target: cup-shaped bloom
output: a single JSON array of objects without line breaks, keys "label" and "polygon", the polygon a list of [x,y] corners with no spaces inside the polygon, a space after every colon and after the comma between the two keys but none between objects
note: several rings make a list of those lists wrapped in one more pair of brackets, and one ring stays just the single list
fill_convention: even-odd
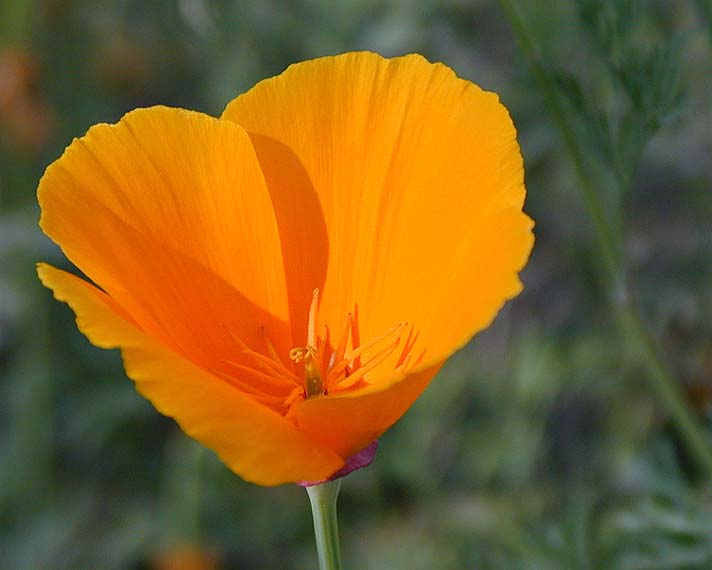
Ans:
[{"label": "cup-shaped bloom", "polygon": [[408,409],[450,355],[491,322],[503,303],[522,289],[518,276],[533,245],[532,222],[522,211],[525,194],[522,161],[513,124],[496,96],[415,54],[388,60],[372,53],[353,53],[298,63],[233,100],[219,119],[195,112],[158,106],[130,112],[114,125],[98,124],[72,143],[39,182],[40,225],[91,282],[42,263],[39,267],[40,280],[75,311],[79,329],[98,347],[121,349],[127,375],[159,411],[175,419],[185,432],[215,451],[236,474],[260,484],[321,480],[342,469],[347,459],[370,445]]}]

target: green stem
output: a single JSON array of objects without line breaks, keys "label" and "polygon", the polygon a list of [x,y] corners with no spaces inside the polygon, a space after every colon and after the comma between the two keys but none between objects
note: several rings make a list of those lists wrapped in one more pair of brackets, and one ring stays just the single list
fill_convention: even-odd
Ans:
[{"label": "green stem", "polygon": [[538,48],[524,18],[512,0],[499,0],[541,90],[574,165],[586,207],[592,220],[597,244],[610,290],[613,307],[621,329],[633,342],[639,362],[647,372],[647,378],[658,399],[667,410],[679,434],[708,477],[712,479],[712,449],[705,430],[688,403],[677,379],[662,357],[660,350],[646,329],[635,307],[628,297],[626,280],[619,241],[607,221],[602,203],[588,174],[584,151],[581,147],[565,112],[565,105],[557,88],[543,66]]},{"label": "green stem", "polygon": [[697,0],[695,2],[700,20],[706,25],[706,29],[710,40],[712,42],[712,0]]},{"label": "green stem", "polygon": [[630,304],[619,308],[618,312],[619,324],[626,335],[636,346],[640,361],[645,364],[648,379],[657,394],[658,398],[665,403],[678,432],[686,443],[689,450],[705,470],[708,476],[712,476],[712,450],[706,432],[691,409],[675,377],[661,357],[661,351],[654,338],[649,333],[636,310]]},{"label": "green stem", "polygon": [[615,298],[625,296],[625,289],[622,277],[620,258],[614,235],[607,224],[603,206],[597,193],[587,173],[585,156],[577,141],[576,133],[569,123],[565,111],[565,104],[541,62],[541,56],[523,18],[515,4],[510,0],[498,0],[505,13],[525,55],[528,59],[535,79],[542,93],[572,159],[575,170],[580,182],[580,186],[585,204],[592,220],[605,271],[607,275],[608,283]]},{"label": "green stem", "polygon": [[342,570],[338,531],[336,503],[341,483],[340,479],[308,487],[307,488],[308,495],[310,500],[314,523],[315,534],[320,570]]}]

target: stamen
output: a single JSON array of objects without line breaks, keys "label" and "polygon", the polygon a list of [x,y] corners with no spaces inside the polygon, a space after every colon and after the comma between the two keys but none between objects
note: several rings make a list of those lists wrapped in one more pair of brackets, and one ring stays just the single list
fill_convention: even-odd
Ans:
[{"label": "stamen", "polygon": [[[351,352],[348,356],[341,359],[333,365],[330,371],[327,382],[330,385],[334,378],[340,374],[344,370],[346,366],[351,365],[357,369],[361,369],[360,358],[362,354],[395,334],[399,335],[408,323],[403,322],[393,327],[383,335],[375,338],[360,346]],[[401,336],[397,336],[398,341]]]},{"label": "stamen", "polygon": [[312,299],[309,310],[308,316],[307,339],[307,346],[316,348],[317,344],[316,333],[316,315],[318,304],[319,289],[315,288],[312,295]]},{"label": "stamen", "polygon": [[394,326],[381,336],[373,339],[355,349],[349,356],[349,360],[353,361],[358,357],[371,348],[380,343],[389,337],[395,334],[399,335],[408,324],[407,322],[403,322]]},{"label": "stamen", "polygon": [[285,408],[289,409],[293,403],[299,400],[304,399],[304,390],[301,386],[294,389],[287,398],[284,403]]},{"label": "stamen", "polygon": [[[221,361],[235,370],[235,374],[211,369],[211,373],[253,398],[288,418],[295,413],[299,402],[305,399],[342,391],[376,382],[383,378],[403,374],[423,359],[425,349],[415,359],[412,353],[419,336],[412,325],[402,322],[394,326],[382,335],[372,338],[361,345],[358,324],[358,305],[354,305],[354,311],[347,314],[339,339],[331,338],[331,331],[327,324],[323,324],[323,333],[317,335],[317,314],[319,303],[319,289],[314,289],[309,307],[305,346],[292,348],[289,352],[290,360],[305,367],[303,384],[298,374],[283,362],[263,327],[259,327],[267,349],[260,352],[252,349],[226,326],[222,325],[240,348],[241,353],[253,360],[245,363],[226,359]],[[379,371],[377,378],[365,378],[399,349],[388,369]],[[332,352],[332,340],[337,343]]]},{"label": "stamen", "polygon": [[413,363],[413,366],[416,366],[420,364],[426,354],[427,348],[423,348],[423,349]]},{"label": "stamen", "polygon": [[282,365],[281,362],[277,362],[259,353],[248,348],[243,349],[243,353],[253,357],[257,362],[266,366],[278,377],[282,378],[286,377],[294,383],[298,383],[298,377],[291,371]]},{"label": "stamen", "polygon": [[330,344],[330,331],[329,326],[325,324],[322,338],[318,339],[317,352],[319,362],[319,366],[320,372],[323,376],[325,372],[328,373],[327,367],[325,365],[325,358],[326,352]]},{"label": "stamen", "polygon": [[400,338],[396,338],[390,345],[378,352],[352,374],[341,381],[337,385],[339,389],[345,389],[354,385],[373,369],[388,358],[394,351],[397,347],[400,341]]},{"label": "stamen", "polygon": [[402,363],[398,364],[394,369],[394,371],[395,375],[399,375],[405,372],[409,365],[411,360],[411,354],[408,354],[407,356]]},{"label": "stamen", "polygon": [[340,362],[344,357],[345,352],[349,336],[349,332],[352,326],[352,314],[348,313],[344,327],[336,351],[331,355],[328,368],[328,372],[331,372],[336,362]]},{"label": "stamen", "polygon": [[[351,329],[352,347],[360,346],[361,342],[359,324],[359,307],[357,302],[354,305],[353,317],[351,320]],[[360,357],[357,356],[354,360],[353,365],[356,367],[361,366]]]},{"label": "stamen", "polygon": [[208,371],[245,394],[271,407],[281,404],[284,400],[284,396],[266,394],[250,385],[226,373],[212,368],[208,368]]},{"label": "stamen", "polygon": [[400,356],[396,364],[397,367],[401,365],[408,358],[410,358],[410,353],[417,340],[419,336],[419,331],[413,335],[415,326],[411,325],[405,342]]},{"label": "stamen", "polygon": [[284,383],[284,376],[275,376],[267,372],[255,369],[237,362],[225,359],[223,362],[242,372],[246,372],[255,376],[273,388],[288,388],[292,383]]},{"label": "stamen", "polygon": [[318,304],[319,289],[314,289],[308,315],[307,334],[307,347],[297,347],[290,350],[290,357],[296,364],[304,360],[305,378],[305,385],[308,398],[323,395],[324,389],[320,371],[316,361],[318,356],[318,343],[316,333],[316,316]]},{"label": "stamen", "polygon": [[276,378],[280,378],[289,379],[292,383],[299,384],[298,377],[283,365],[272,345],[264,332],[263,326],[261,329],[270,350],[274,354],[272,359],[252,349],[238,337],[223,323],[223,326],[234,340],[239,346],[244,354],[250,356],[260,364],[268,367],[274,372]]},{"label": "stamen", "polygon": [[275,348],[271,342],[269,337],[266,333],[264,326],[260,326],[260,331],[267,346],[271,359],[276,363],[280,364],[286,370],[287,370]]}]

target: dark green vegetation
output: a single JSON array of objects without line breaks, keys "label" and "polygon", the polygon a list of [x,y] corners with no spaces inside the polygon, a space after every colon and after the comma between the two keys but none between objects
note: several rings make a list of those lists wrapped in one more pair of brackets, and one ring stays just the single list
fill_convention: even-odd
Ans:
[{"label": "dark green vegetation", "polygon": [[114,121],[131,108],[161,103],[218,114],[233,96],[296,60],[356,49],[371,49],[389,55],[415,51],[452,66],[458,74],[500,94],[516,121],[527,167],[528,211],[536,221],[537,245],[523,277],[527,289],[467,348],[455,356],[407,416],[383,438],[375,465],[344,480],[340,502],[342,545],[347,569],[691,570],[712,568],[712,522],[710,410],[712,391],[712,10],[708,0],[446,1],[309,0],[300,2],[108,1],[6,0],[0,4],[0,569],[158,569],[157,557],[189,547],[214,555],[223,569],[313,568],[316,562],[306,493],[294,486],[266,490],[243,483],[136,394],[115,353],[95,349],[76,331],[70,309],[55,302],[36,280],[33,262],[42,259],[64,266],[61,254],[39,233],[34,190],[44,167],[93,123]]}]

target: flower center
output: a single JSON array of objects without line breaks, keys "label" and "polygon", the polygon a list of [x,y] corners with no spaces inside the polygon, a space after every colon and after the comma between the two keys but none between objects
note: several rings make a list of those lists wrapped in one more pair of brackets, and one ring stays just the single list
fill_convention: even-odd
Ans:
[{"label": "flower center", "polygon": [[[405,322],[397,324],[380,336],[361,343],[357,323],[357,305],[353,313],[349,313],[336,343],[331,343],[329,327],[325,325],[322,336],[317,334],[316,319],[319,300],[319,289],[314,289],[308,315],[306,346],[292,348],[289,352],[289,358],[295,364],[289,367],[282,360],[263,329],[263,335],[268,355],[251,349],[228,329],[229,333],[238,344],[251,365],[242,362],[225,361],[236,373],[216,372],[219,376],[279,412],[289,416],[295,404],[302,400],[365,387],[377,380],[370,377],[370,373],[391,357],[400,347],[399,355],[392,359],[393,364],[385,370],[383,376],[392,376],[402,374],[420,362],[425,354],[424,349],[413,359],[412,350],[419,335]],[[298,367],[302,365],[304,370],[303,381],[299,378]]]},{"label": "flower center", "polygon": [[[403,334],[408,328],[408,324],[404,322],[393,327],[382,336],[371,339],[367,342],[360,344],[354,316],[349,313],[335,348],[329,349],[329,329],[325,325],[323,336],[319,338],[316,332],[316,316],[319,299],[319,290],[315,288],[309,310],[307,329],[307,345],[303,347],[296,347],[291,350],[289,356],[295,364],[304,363],[305,390],[307,398],[333,393],[369,383],[366,378],[368,374],[391,356],[401,344]],[[396,374],[403,372],[411,363],[411,350],[417,337],[411,326],[406,339],[392,372]],[[350,339],[352,349],[347,351]]]}]

